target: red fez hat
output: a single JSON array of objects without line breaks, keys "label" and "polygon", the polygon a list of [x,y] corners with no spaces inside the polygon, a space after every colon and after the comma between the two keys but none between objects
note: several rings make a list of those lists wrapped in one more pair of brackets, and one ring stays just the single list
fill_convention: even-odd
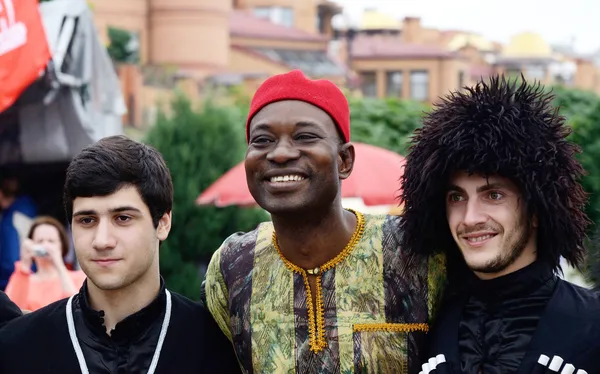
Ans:
[{"label": "red fez hat", "polygon": [[309,79],[299,70],[294,70],[290,72],[273,76],[267,79],[258,89],[254,95],[251,103],[246,125],[247,142],[249,139],[249,126],[252,119],[259,111],[267,105],[274,102],[286,100],[297,100],[309,103],[325,111],[333,120],[343,135],[345,142],[350,141],[350,115],[348,102],[342,91],[332,82],[328,80],[313,80]]}]

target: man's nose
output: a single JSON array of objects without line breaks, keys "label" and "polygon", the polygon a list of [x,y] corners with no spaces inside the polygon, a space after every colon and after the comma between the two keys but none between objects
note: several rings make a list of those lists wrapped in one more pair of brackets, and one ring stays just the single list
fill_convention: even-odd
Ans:
[{"label": "man's nose", "polygon": [[479,224],[485,223],[487,220],[487,216],[483,210],[479,202],[475,199],[472,199],[467,202],[463,219],[463,224],[467,226],[475,226]]},{"label": "man's nose", "polygon": [[102,250],[114,248],[116,245],[116,240],[112,232],[112,226],[108,220],[101,220],[96,227],[96,230],[94,234],[93,247],[97,250]]},{"label": "man's nose", "polygon": [[267,155],[267,160],[280,164],[285,164],[285,163],[299,158],[300,154],[299,150],[295,147],[291,140],[283,139],[277,142],[274,147]]}]

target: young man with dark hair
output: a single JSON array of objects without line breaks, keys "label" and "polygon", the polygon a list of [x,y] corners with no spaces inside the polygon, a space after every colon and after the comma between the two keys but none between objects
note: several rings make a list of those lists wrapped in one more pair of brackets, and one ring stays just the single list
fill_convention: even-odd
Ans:
[{"label": "young man with dark hair", "polygon": [[402,233],[401,244],[409,251],[426,255],[439,250],[447,255],[449,285],[447,302],[441,310],[431,335],[430,358],[443,353],[452,373],[575,373],[600,373],[600,298],[590,290],[578,287],[559,278],[561,255],[573,266],[581,268],[586,254],[584,243],[589,222],[584,210],[587,199],[580,182],[584,170],[576,158],[579,148],[566,139],[570,131],[551,103],[553,98],[541,86],[494,77],[462,92],[453,92],[425,117],[423,127],[416,132],[405,166],[402,197],[405,208],[400,226]]},{"label": "young man with dark hair", "polygon": [[331,81],[307,79],[300,70],[268,78],[254,95],[246,125],[248,145],[245,162],[248,187],[257,203],[271,214],[273,222],[265,222],[251,232],[234,234],[226,240],[212,258],[206,276],[206,297],[208,306],[223,331],[232,341],[245,373],[365,373],[402,374],[417,373],[424,350],[425,337],[434,315],[444,279],[443,256],[429,258],[409,254],[399,245],[398,216],[364,214],[343,208],[341,198],[341,184],[352,172],[355,156],[354,148],[350,141],[350,116],[348,103],[342,91]]},{"label": "young man with dark hair", "polygon": [[173,191],[170,173],[160,153],[151,147],[119,136],[105,138],[86,148],[73,159],[67,170],[64,194],[66,212],[71,221],[75,251],[82,269],[88,277],[79,293],[66,300],[59,301],[7,324],[0,335],[0,372],[4,374],[49,372],[65,374],[88,373],[235,373],[239,368],[231,345],[223,335],[204,306],[167,290],[159,272],[159,246],[168,236],[171,227]]}]

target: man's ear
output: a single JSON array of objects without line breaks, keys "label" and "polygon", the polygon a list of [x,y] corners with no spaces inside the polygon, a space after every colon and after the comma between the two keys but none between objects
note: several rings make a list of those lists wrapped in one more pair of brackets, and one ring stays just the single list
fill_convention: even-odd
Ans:
[{"label": "man's ear", "polygon": [[352,143],[348,142],[339,146],[338,157],[338,173],[341,180],[347,179],[351,174],[354,165],[355,159],[355,149]]},{"label": "man's ear", "polygon": [[162,216],[158,223],[157,232],[157,238],[161,241],[162,241],[166,240],[169,234],[171,228],[172,218],[172,212],[167,212]]}]

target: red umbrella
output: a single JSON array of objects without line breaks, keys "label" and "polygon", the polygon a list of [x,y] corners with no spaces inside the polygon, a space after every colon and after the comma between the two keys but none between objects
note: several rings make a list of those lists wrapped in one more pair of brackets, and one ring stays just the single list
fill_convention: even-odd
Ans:
[{"label": "red umbrella", "polygon": [[[354,143],[356,159],[351,176],[342,182],[342,198],[361,198],[365,205],[371,206],[382,205],[397,205],[400,191],[400,178],[403,172],[404,157],[388,150],[363,143]],[[208,188],[197,198],[196,203],[200,205],[213,205],[220,207],[231,205],[247,206],[256,204],[247,187],[244,163],[242,162],[223,175]]]}]

